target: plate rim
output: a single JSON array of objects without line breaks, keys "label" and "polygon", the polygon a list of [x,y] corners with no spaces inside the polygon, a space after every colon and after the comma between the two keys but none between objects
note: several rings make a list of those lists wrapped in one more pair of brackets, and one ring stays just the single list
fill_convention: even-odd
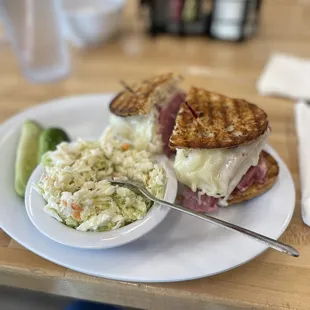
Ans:
[{"label": "plate rim", "polygon": [[[78,267],[73,267],[66,263],[63,263],[60,259],[52,258],[48,255],[44,254],[40,250],[36,250],[28,241],[16,241],[37,255],[47,260],[69,269],[77,271],[86,274],[94,276],[123,281],[132,282],[157,283],[176,282],[205,278],[231,270],[249,262],[267,250],[267,246],[262,245],[260,250],[257,251],[257,254],[252,257],[230,267],[213,273],[202,274],[199,276],[187,277],[189,276],[162,280],[149,280],[133,278],[129,279],[123,276],[118,277],[100,274],[93,272],[84,270]],[[24,114],[27,112],[46,107],[50,105],[54,106],[62,101],[81,100],[84,98],[92,99],[99,98],[106,100],[115,93],[112,92],[110,93],[106,93],[84,94],[72,96],[59,97],[44,102],[38,105],[35,105],[25,109],[5,120],[0,126],[0,143],[4,139],[5,133],[5,129],[9,126],[19,126],[13,122],[19,122],[25,118]],[[285,223],[275,238],[278,239],[284,233],[291,221],[296,205],[296,191],[294,182],[291,174],[286,164],[275,150],[271,146],[267,146],[267,151],[270,151],[287,171],[289,184],[292,186],[292,199],[293,204],[288,215]],[[10,233],[10,232],[1,225],[1,229],[9,235],[12,239],[16,240]]]}]

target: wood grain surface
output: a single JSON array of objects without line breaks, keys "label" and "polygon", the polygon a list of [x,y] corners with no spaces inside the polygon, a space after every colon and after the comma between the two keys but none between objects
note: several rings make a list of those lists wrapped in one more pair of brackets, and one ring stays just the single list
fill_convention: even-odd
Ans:
[{"label": "wood grain surface", "polygon": [[51,84],[31,84],[22,77],[15,59],[9,47],[1,42],[0,49],[0,120],[2,121],[26,108],[54,98],[73,95],[119,90],[119,80],[133,81],[155,74],[170,71],[177,71],[186,77],[186,86],[195,85],[236,97],[243,98],[260,106],[268,113],[272,128],[270,143],[281,156],[292,173],[297,191],[297,203],[292,222],[280,240],[294,245],[300,252],[300,258],[295,259],[270,250],[247,264],[223,274],[203,279],[178,283],[156,284],[141,284],[118,282],[84,275],[53,264],[26,250],[0,230],[0,284],[15,286],[29,289],[147,309],[292,309],[310,309],[310,229],[301,222],[300,195],[296,140],[293,110],[293,102],[283,99],[262,97],[258,95],[255,84],[270,54],[277,51],[310,58],[310,1],[268,0],[264,2],[260,32],[252,41],[242,44],[216,42],[201,38],[173,38],[165,36],[153,40],[144,35],[136,13],[135,1],[129,0],[126,10],[122,34],[117,40],[98,48],[86,51],[71,49],[73,70],[68,79]]}]

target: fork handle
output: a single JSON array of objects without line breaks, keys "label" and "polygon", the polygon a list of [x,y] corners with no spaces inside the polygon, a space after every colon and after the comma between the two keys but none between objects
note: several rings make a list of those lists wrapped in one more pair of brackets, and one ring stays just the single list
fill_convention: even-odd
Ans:
[{"label": "fork handle", "polygon": [[237,225],[215,218],[206,214],[201,214],[185,208],[181,206],[164,201],[153,196],[147,195],[151,199],[156,202],[160,204],[165,205],[173,209],[177,210],[194,217],[201,219],[205,221],[226,229],[237,232],[241,234],[249,237],[266,245],[271,248],[283,253],[287,254],[291,256],[298,257],[300,253],[296,249],[288,245],[271,238],[241,227]]}]

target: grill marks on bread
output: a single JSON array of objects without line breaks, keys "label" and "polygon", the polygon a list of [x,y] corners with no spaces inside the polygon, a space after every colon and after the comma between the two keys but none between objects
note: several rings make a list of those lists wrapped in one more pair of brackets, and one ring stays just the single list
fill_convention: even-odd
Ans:
[{"label": "grill marks on bread", "polygon": [[118,94],[110,103],[110,111],[114,114],[119,116],[123,116],[144,115],[148,114],[152,108],[156,104],[160,104],[164,97],[169,95],[173,91],[177,88],[177,86],[181,80],[181,76],[172,72],[167,74],[162,74],[132,85],[129,85],[133,92],[127,89]]},{"label": "grill marks on bread", "polygon": [[189,92],[186,100],[199,116],[199,122],[197,122],[185,104],[182,105],[177,117],[176,124],[172,135],[170,139],[170,147],[175,148],[233,148],[245,143],[248,143],[262,135],[266,130],[268,126],[268,121],[266,113],[261,109],[255,105],[241,99],[235,99],[199,88],[192,87]]}]

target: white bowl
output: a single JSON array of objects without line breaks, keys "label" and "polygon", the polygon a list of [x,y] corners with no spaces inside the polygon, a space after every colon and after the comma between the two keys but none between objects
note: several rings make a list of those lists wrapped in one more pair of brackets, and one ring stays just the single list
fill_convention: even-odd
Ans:
[{"label": "white bowl", "polygon": [[[38,230],[43,234],[53,240],[64,245],[78,248],[97,249],[102,249],[115,247],[123,245],[133,241],[139,238],[147,233],[157,226],[166,216],[169,212],[170,208],[157,204],[154,204],[145,217],[141,220],[136,221],[128,225],[118,229],[106,232],[82,232],[66,226],[47,214],[43,209],[46,203],[42,197],[35,191],[33,184],[38,183],[45,169],[40,164],[35,170],[29,180],[26,191],[25,200],[26,210],[31,221]],[[171,164],[166,158],[162,157],[159,161],[163,163],[167,176],[167,183],[164,200],[173,203],[177,193],[177,181]]]},{"label": "white bowl", "polygon": [[67,38],[75,45],[81,47],[93,46],[106,41],[116,34],[120,27],[122,17],[122,13],[125,0],[64,0],[63,5],[65,14],[64,23],[64,32]]}]

